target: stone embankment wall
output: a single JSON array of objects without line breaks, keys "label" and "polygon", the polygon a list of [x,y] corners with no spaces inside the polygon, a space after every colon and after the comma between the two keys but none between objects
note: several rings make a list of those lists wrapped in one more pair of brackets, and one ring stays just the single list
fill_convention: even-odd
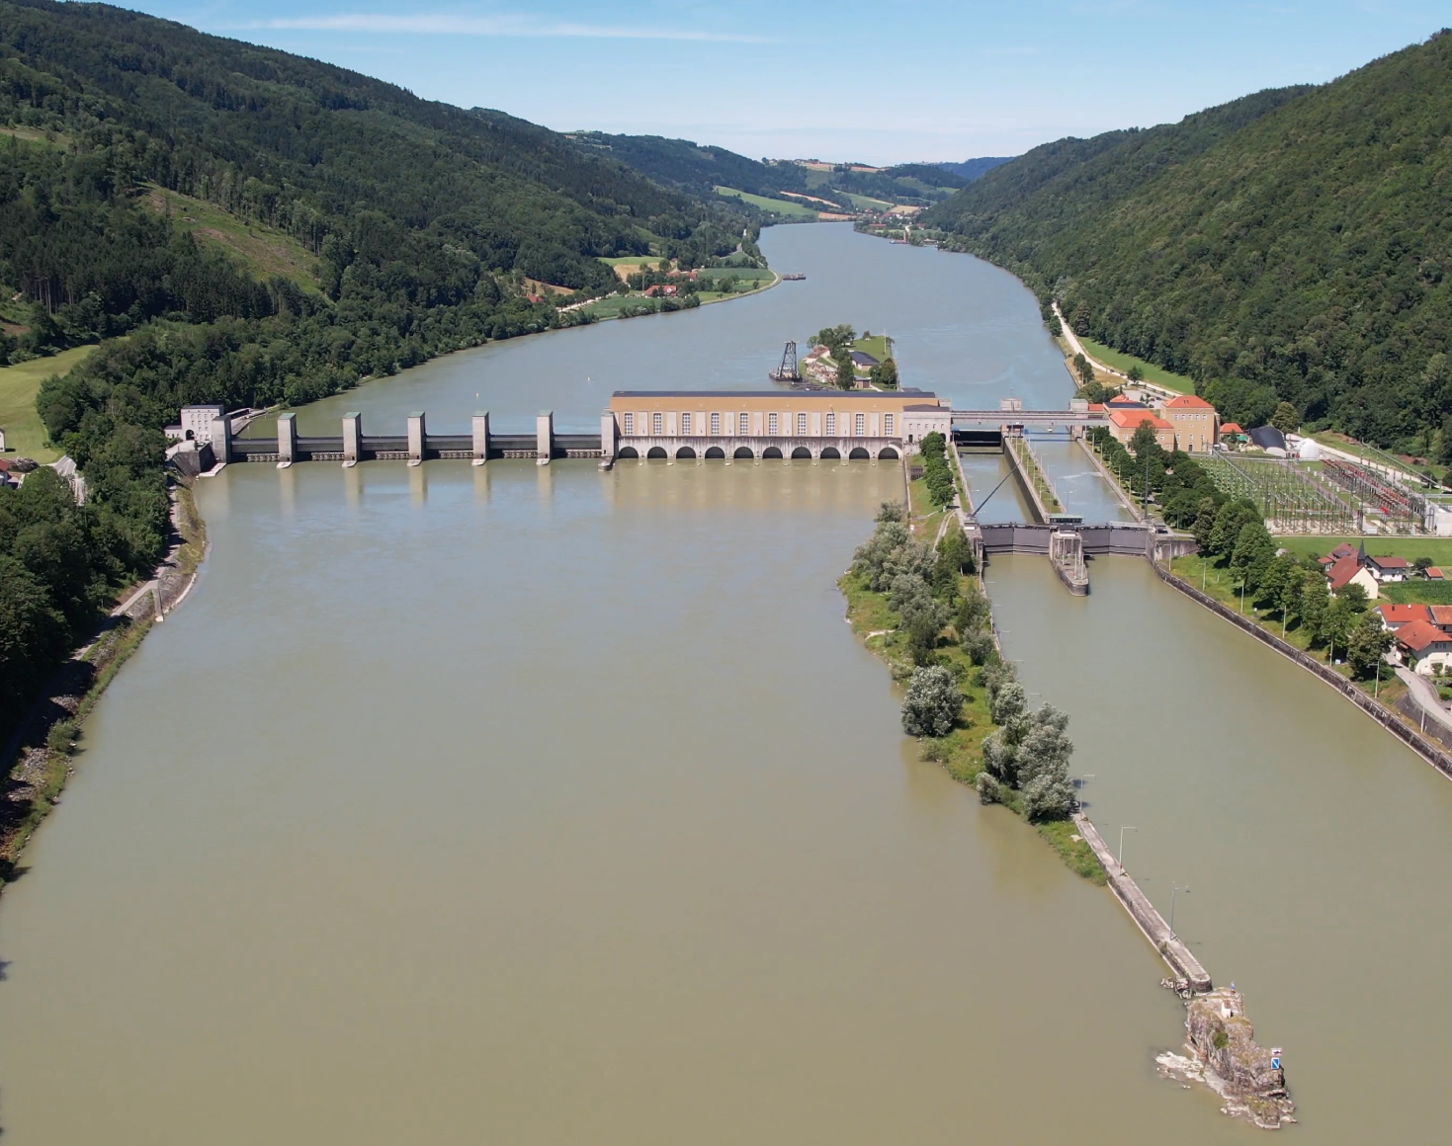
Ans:
[{"label": "stone embankment wall", "polygon": [[1304,668],[1335,689],[1403,742],[1445,776],[1452,780],[1452,757],[1429,738],[1404,724],[1392,710],[1366,694],[1350,681],[1325,665],[1195,588],[1181,578],[1155,564],[1155,571],[1162,580]]},{"label": "stone embankment wall", "polygon": [[1159,913],[1118,863],[1093,824],[1081,813],[1075,813],[1073,821],[1106,872],[1108,885],[1151,944],[1179,978],[1185,980],[1196,993],[1210,991],[1214,986],[1208,973],[1183,943],[1174,934]]}]

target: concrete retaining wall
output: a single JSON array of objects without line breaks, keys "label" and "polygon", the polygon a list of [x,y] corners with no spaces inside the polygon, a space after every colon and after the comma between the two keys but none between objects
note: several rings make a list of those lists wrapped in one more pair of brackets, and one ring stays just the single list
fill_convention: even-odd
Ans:
[{"label": "concrete retaining wall", "polygon": [[1159,913],[1118,863],[1093,824],[1080,813],[1075,813],[1073,821],[1106,872],[1109,886],[1139,928],[1178,978],[1185,979],[1196,992],[1207,992],[1214,988],[1210,976],[1181,940],[1176,937]]},{"label": "concrete retaining wall", "polygon": [[1369,696],[1351,682],[1325,665],[1210,597],[1159,565],[1154,565],[1157,575],[1165,582],[1302,667],[1333,688],[1403,742],[1446,777],[1452,780],[1452,758],[1430,739],[1404,724],[1392,710]]}]

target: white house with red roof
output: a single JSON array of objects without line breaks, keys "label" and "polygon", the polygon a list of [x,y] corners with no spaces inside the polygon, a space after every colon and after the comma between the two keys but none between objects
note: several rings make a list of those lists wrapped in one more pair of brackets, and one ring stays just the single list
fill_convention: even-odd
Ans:
[{"label": "white house with red roof", "polygon": [[1401,627],[1395,633],[1396,646],[1401,653],[1405,663],[1420,675],[1433,675],[1436,666],[1440,665],[1444,673],[1452,662],[1452,634],[1428,621],[1418,620]]},{"label": "white house with red roof", "polygon": [[1174,427],[1176,447],[1187,453],[1205,453],[1210,451],[1217,441],[1219,428],[1216,409],[1203,398],[1192,395],[1181,395],[1161,403],[1157,413]]}]

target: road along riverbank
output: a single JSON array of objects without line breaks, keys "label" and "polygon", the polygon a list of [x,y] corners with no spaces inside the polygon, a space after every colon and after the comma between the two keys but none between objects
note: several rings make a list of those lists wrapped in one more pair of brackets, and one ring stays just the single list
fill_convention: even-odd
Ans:
[{"label": "road along riverbank", "polygon": [[1367,694],[1353,682],[1244,616],[1228,608],[1158,563],[1151,562],[1157,576],[1163,581],[1205,608],[1284,656],[1331,687],[1409,747],[1446,778],[1452,779],[1452,757],[1435,742],[1407,725],[1399,715]]},{"label": "road along riverbank", "polygon": [[0,893],[22,870],[20,860],[37,827],[57,804],[72,773],[82,724],[116,674],[150,631],[188,595],[206,551],[206,525],[198,512],[190,488],[177,482],[170,489],[172,540],[152,578],[127,594],[127,599],[110,614],[90,643],[76,650],[54,677],[6,744],[2,757],[9,780],[0,814]]}]

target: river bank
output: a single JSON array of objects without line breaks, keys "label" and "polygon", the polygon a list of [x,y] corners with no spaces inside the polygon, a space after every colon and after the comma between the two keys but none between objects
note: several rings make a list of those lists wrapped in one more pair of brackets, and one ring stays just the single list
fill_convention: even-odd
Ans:
[{"label": "river bank", "polygon": [[3,754],[8,781],[0,817],[0,894],[24,869],[19,862],[35,831],[60,800],[80,753],[81,726],[126,661],[134,654],[153,627],[181,603],[191,588],[206,551],[206,528],[189,487],[178,483],[171,488],[173,540],[149,581],[124,591],[126,600],[108,616],[93,639],[72,654],[17,728]]}]

